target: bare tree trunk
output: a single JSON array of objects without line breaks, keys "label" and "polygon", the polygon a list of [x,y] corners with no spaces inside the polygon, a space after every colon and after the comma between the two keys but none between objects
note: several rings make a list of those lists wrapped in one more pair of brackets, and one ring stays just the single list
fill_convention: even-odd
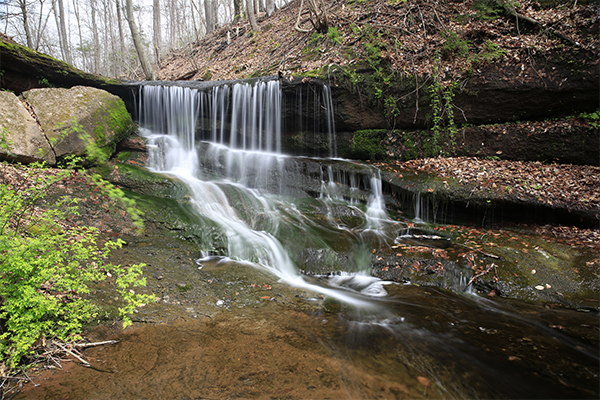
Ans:
[{"label": "bare tree trunk", "polygon": [[19,7],[21,10],[21,16],[26,36],[27,47],[31,48],[35,48],[33,46],[33,42],[30,28],[28,18],[28,13],[26,0],[19,0]]},{"label": "bare tree trunk", "polygon": [[142,42],[137,26],[134,19],[133,10],[132,0],[126,0],[126,10],[127,18],[131,32],[133,42],[141,64],[143,70],[147,80],[155,80],[155,74],[149,62],[144,48]]},{"label": "bare tree trunk", "polygon": [[67,36],[66,24],[65,22],[67,17],[64,10],[64,0],[58,0],[59,14],[59,18],[60,24],[59,29],[61,33],[62,41],[61,47],[64,47],[64,59],[67,63],[72,64],[72,60],[68,34]]},{"label": "bare tree trunk", "polygon": [[248,18],[251,26],[252,31],[258,31],[258,26],[256,21],[256,17],[254,7],[254,0],[246,0]]},{"label": "bare tree trunk", "polygon": [[275,4],[274,0],[266,0],[266,12],[267,16],[271,16],[275,10]]},{"label": "bare tree trunk", "polygon": [[233,0],[234,10],[234,18],[232,19],[236,20],[241,17],[242,11],[242,1],[244,0]]},{"label": "bare tree trunk", "polygon": [[160,4],[159,0],[153,0],[153,40],[156,63],[160,69],[161,63],[160,59],[161,47],[161,23],[160,8]]},{"label": "bare tree trunk", "polygon": [[40,7],[38,24],[36,33],[32,32],[32,36],[35,36],[34,41],[34,49],[38,51],[43,36],[43,32],[44,32],[51,14],[50,12],[46,13],[45,20],[43,17],[44,0],[40,0]]},{"label": "bare tree trunk", "polygon": [[214,12],[215,8],[213,5],[213,0],[204,0],[205,12],[206,29],[206,33],[209,34],[213,32],[215,28],[215,14]]},{"label": "bare tree trunk", "polygon": [[79,36],[79,51],[81,55],[82,61],[82,70],[86,70],[87,67],[86,62],[86,53],[83,48],[83,38],[82,34],[80,14],[79,9],[79,5],[77,0],[73,0],[73,5],[74,13],[76,17],[77,24]]},{"label": "bare tree trunk", "polygon": [[91,21],[92,39],[93,47],[92,51],[93,69],[94,74],[99,72],[99,54],[100,48],[98,30],[97,26],[96,13],[96,0],[90,0],[91,12]]},{"label": "bare tree trunk", "polygon": [[121,14],[122,6],[120,0],[116,0],[117,20],[118,24],[119,38],[119,51],[123,56],[125,52],[125,48],[124,35],[122,23],[122,12]]}]

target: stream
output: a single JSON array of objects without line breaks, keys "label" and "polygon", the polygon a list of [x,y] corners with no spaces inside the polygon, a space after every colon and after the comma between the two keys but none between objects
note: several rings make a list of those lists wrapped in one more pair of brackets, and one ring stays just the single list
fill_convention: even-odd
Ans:
[{"label": "stream", "polygon": [[[86,350],[92,369],[69,363],[65,370],[45,372],[39,379],[40,386],[28,386],[16,398],[161,399],[216,398],[444,398],[599,398],[598,311],[592,306],[569,307],[545,297],[556,284],[548,272],[542,289],[528,289],[527,300],[481,294],[468,282],[477,260],[465,261],[465,249],[454,242],[454,236],[443,234],[448,228],[425,221],[417,201],[414,218],[405,219],[391,205],[394,201],[382,190],[382,173],[371,165],[335,158],[335,132],[328,89],[324,88],[317,107],[327,115],[319,126],[331,151],[328,158],[290,156],[283,146],[279,81],[271,80],[216,86],[206,91],[178,86],[144,85],[139,94],[139,123],[149,149],[147,169],[184,185],[188,193],[179,201],[189,210],[200,233],[193,241],[162,237],[130,238],[124,252],[116,254],[121,262],[147,262],[148,288],[159,296],[158,302],[138,310],[135,327],[122,331],[103,325],[91,333],[92,338],[119,337],[119,344]],[[562,262],[557,250],[548,250],[540,242],[535,249],[549,262]],[[499,266],[511,257],[508,244],[492,259]],[[542,277],[545,269],[537,257],[531,261]],[[407,265],[413,275],[392,275]],[[409,251],[416,249],[423,253],[419,259]],[[506,292],[518,293],[508,285]]]}]

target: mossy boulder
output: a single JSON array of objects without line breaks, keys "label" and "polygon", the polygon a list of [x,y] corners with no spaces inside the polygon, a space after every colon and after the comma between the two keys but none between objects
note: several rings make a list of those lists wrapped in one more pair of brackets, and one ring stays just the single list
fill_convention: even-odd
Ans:
[{"label": "mossy boulder", "polygon": [[76,86],[70,89],[58,88],[34,89],[23,93],[23,96],[32,107],[55,153],[57,160],[62,159],[69,155],[85,155],[86,147],[85,136],[90,138],[109,156],[115,151],[117,143],[134,131],[135,125],[122,100],[118,97],[103,90],[89,87]]}]

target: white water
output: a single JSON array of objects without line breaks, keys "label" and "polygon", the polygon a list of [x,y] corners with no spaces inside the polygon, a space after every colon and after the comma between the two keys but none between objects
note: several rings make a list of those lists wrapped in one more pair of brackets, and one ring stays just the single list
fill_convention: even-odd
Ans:
[{"label": "white water", "polygon": [[[251,85],[243,84],[215,87],[208,94],[190,88],[150,86],[143,87],[140,96],[140,120],[141,130],[148,140],[149,154],[148,169],[175,176],[189,187],[191,194],[190,203],[197,214],[217,227],[226,240],[228,258],[266,269],[286,283],[319,292],[356,306],[364,307],[370,304],[364,297],[357,297],[354,293],[377,297],[385,295],[384,282],[359,272],[328,278],[329,286],[311,285],[300,275],[286,248],[276,237],[283,224],[293,224],[307,235],[314,223],[307,218],[292,204],[285,203],[280,196],[284,185],[293,186],[285,172],[295,161],[281,152],[281,99],[278,80]],[[378,171],[374,169],[364,186],[370,189],[365,213],[360,211],[365,222],[354,232],[359,238],[362,232],[379,233],[380,229],[393,223],[387,216]],[[334,173],[330,165],[327,173],[328,182],[322,179],[323,189],[321,199],[325,205],[342,200],[340,184],[336,182],[335,175],[341,180],[350,182],[350,192],[358,190],[358,176],[353,173],[342,176],[340,171]],[[197,129],[211,132],[212,140],[208,143],[195,141]],[[245,212],[232,204],[232,195],[244,205]],[[349,229],[335,225],[330,229],[340,231]],[[332,116],[328,122],[329,129],[334,129]],[[252,222],[259,219],[261,224]]]}]

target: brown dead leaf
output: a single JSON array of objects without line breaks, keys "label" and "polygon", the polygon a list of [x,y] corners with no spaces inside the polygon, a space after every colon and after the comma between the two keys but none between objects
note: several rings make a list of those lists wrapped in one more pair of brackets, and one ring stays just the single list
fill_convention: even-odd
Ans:
[{"label": "brown dead leaf", "polygon": [[420,384],[425,387],[429,387],[430,385],[430,380],[424,377],[420,376],[418,376],[417,379]]}]

